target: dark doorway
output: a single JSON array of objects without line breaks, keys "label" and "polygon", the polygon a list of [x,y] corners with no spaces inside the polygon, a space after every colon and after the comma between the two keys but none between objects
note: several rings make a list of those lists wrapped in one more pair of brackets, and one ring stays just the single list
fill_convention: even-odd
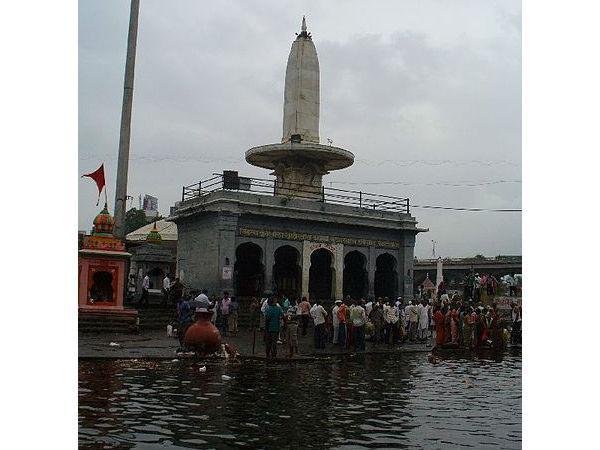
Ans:
[{"label": "dark doorway", "polygon": [[277,295],[283,295],[291,298],[295,298],[299,297],[301,288],[301,269],[298,263],[299,259],[299,252],[293,246],[285,245],[275,250],[274,257],[275,263],[273,267],[273,274],[274,290]]},{"label": "dark doorway", "polygon": [[332,264],[333,256],[331,252],[323,248],[314,251],[311,256],[311,264],[309,272],[309,292],[311,300],[319,299],[320,300],[328,300],[332,298],[333,274]]},{"label": "dark doorway", "polygon": [[388,297],[392,299],[397,297],[397,283],[396,260],[390,253],[385,253],[376,258],[376,268],[374,282],[374,293],[376,297]]},{"label": "dark doorway", "polygon": [[156,267],[148,271],[148,275],[150,283],[150,288],[153,289],[162,289],[162,285],[165,274],[163,270],[160,267]]},{"label": "dark doorway", "polygon": [[92,285],[90,289],[90,297],[96,302],[114,302],[113,293],[113,288],[112,284],[113,278],[111,273],[106,271],[100,271],[93,274],[92,281]]},{"label": "dark doorway", "polygon": [[262,264],[262,249],[257,245],[253,243],[245,243],[238,246],[236,250],[236,260],[234,266],[234,283],[236,296],[257,296],[262,295],[264,275],[264,268]]},{"label": "dark doorway", "polygon": [[349,295],[353,298],[356,299],[366,296],[368,291],[368,276],[366,268],[366,257],[358,251],[350,251],[344,259],[343,288],[343,292],[344,296]]}]

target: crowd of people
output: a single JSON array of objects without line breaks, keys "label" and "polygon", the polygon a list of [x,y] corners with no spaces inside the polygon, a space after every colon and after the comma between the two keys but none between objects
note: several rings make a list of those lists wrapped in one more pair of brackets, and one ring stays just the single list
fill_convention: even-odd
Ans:
[{"label": "crowd of people", "polygon": [[[305,296],[298,302],[294,299],[274,297],[265,298],[260,301],[253,299],[251,306],[252,328],[258,323],[259,329],[264,332],[265,351],[268,358],[277,357],[277,344],[287,344],[289,358],[298,352],[298,334],[307,335],[308,323],[313,322],[314,349],[325,349],[328,343],[343,350],[364,351],[367,338],[375,345],[397,345],[405,342],[424,343],[434,339],[437,347],[458,347],[475,348],[484,347],[501,348],[505,345],[507,337],[507,319],[501,318],[495,305],[486,307],[471,301],[463,302],[456,294],[451,300],[445,292],[437,299],[425,299],[403,303],[401,297],[393,302],[387,297],[366,301],[348,296],[343,300],[337,300],[329,312],[318,299],[311,305]],[[521,309],[519,305],[511,304],[511,317],[512,331],[509,335],[513,345],[520,344],[521,320]]]},{"label": "crowd of people", "polygon": [[[134,303],[134,299],[137,297],[136,306],[140,308],[149,306],[149,291],[151,288],[152,283],[147,272],[140,280],[136,281],[136,277],[134,274],[130,274],[127,289],[128,302]],[[166,274],[162,281],[162,298],[161,305],[165,306],[170,303],[175,305],[184,294],[185,287],[177,277],[172,281],[168,274]]]},{"label": "crowd of people", "polygon": [[[440,301],[434,304],[432,318],[432,328],[435,332],[436,346],[476,348],[488,346],[497,349],[503,348],[509,338],[514,346],[521,343],[521,326],[522,316],[521,307],[515,303],[511,303],[510,319],[500,315],[496,304],[485,306],[471,302],[464,302],[457,298],[449,299],[447,295],[442,295]],[[507,330],[509,320],[511,327],[511,333]]]},{"label": "crowd of people", "polygon": [[181,347],[183,347],[183,339],[188,327],[194,322],[194,313],[200,311],[208,311],[212,312],[211,322],[218,328],[222,337],[230,335],[234,336],[238,334],[239,305],[235,298],[230,297],[228,290],[224,292],[221,298],[213,297],[209,299],[208,292],[205,288],[196,296],[189,294],[183,295],[177,299],[176,305],[176,315],[177,319],[176,328]]},{"label": "crowd of people", "polygon": [[[365,341],[369,340],[375,345],[398,345],[404,343],[435,343],[435,347],[498,348],[504,347],[508,338],[514,346],[521,343],[522,308],[516,303],[511,303],[510,318],[500,314],[495,304],[486,306],[470,297],[461,297],[455,293],[451,299],[442,283],[437,290],[438,295],[433,298],[418,297],[413,301],[403,302],[401,297],[391,301],[387,296],[370,299],[346,297],[335,301],[333,307],[327,309],[319,299],[312,303],[305,297],[297,300],[292,298],[272,296],[261,299],[253,298],[250,304],[250,329],[263,332],[266,356],[271,359],[277,356],[278,345],[287,345],[289,358],[298,353],[298,334],[306,336],[311,325],[315,349],[325,349],[328,344],[346,351],[365,351]],[[182,283],[176,278],[172,283],[167,274],[163,282],[163,303],[172,302],[176,307],[176,327],[181,344],[187,328],[193,323],[194,313],[200,309],[212,311],[212,321],[223,336],[238,334],[239,303],[225,291],[221,297],[209,296],[206,289],[196,294],[187,293]],[[139,303],[147,302],[147,288],[142,294]],[[484,279],[494,290],[493,277]]]},{"label": "crowd of people", "polygon": [[475,302],[480,302],[484,296],[488,297],[492,297],[498,294],[500,286],[503,285],[508,289],[508,296],[517,296],[520,282],[520,276],[516,275],[506,275],[499,280],[491,274],[483,273],[480,277],[480,274],[472,272],[466,273],[465,280],[463,297],[467,299],[474,299]]}]

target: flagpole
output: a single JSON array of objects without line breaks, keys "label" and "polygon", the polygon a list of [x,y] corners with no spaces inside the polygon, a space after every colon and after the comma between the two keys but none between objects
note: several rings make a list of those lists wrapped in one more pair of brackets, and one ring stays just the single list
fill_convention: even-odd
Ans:
[{"label": "flagpole", "polygon": [[130,138],[131,118],[133,95],[135,61],[138,24],[139,6],[139,0],[131,0],[130,19],[129,23],[127,52],[125,69],[123,97],[120,134],[117,171],[114,214],[115,220],[113,231],[114,236],[120,239],[125,239],[125,218],[126,204]]}]

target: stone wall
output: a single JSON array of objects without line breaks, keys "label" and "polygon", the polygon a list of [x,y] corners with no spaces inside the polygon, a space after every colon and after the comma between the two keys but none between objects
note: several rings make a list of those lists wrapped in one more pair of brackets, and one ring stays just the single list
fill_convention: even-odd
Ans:
[{"label": "stone wall", "polygon": [[192,220],[188,218],[177,222],[178,228],[177,272],[185,285],[193,289],[205,288],[212,292],[217,292],[220,288],[220,275],[218,269],[220,237],[217,214],[196,215]]}]

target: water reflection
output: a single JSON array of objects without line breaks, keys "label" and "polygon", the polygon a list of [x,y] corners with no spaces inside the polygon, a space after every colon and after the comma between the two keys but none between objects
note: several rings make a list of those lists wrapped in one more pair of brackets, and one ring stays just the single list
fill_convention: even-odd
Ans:
[{"label": "water reflection", "polygon": [[[133,448],[137,449],[194,448],[446,448],[458,446],[508,449],[521,447],[521,355],[507,355],[499,362],[489,359],[443,356],[439,364],[428,363],[426,354],[398,355],[362,355],[307,363],[279,364],[250,363],[239,366],[208,365],[205,373],[199,373],[197,364],[185,362],[82,361],[79,365],[79,431],[81,448]],[[234,378],[228,380],[221,379],[224,373]]]}]

